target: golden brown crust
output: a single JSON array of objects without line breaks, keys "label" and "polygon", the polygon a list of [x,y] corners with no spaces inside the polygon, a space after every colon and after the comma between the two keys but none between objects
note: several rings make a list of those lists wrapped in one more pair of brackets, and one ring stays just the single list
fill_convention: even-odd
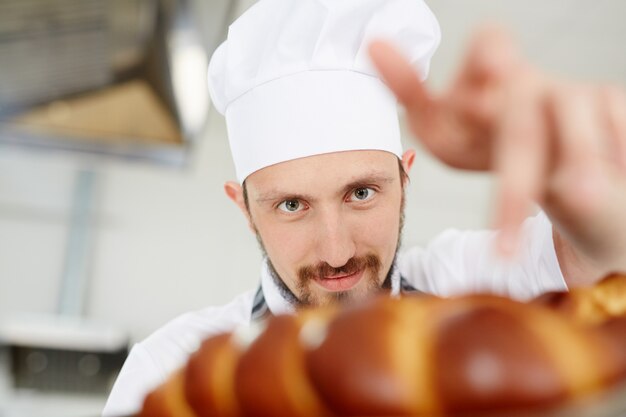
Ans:
[{"label": "golden brown crust", "polygon": [[616,274],[612,274],[590,289],[597,303],[602,305],[604,310],[609,317],[617,317],[626,315],[626,275]]},{"label": "golden brown crust", "polygon": [[241,358],[236,373],[236,390],[244,415],[264,417],[322,417],[330,414],[320,400],[306,373],[305,360],[305,352],[299,337],[303,323],[297,318],[292,316],[279,316],[271,320],[264,332],[256,339]]},{"label": "golden brown crust", "polygon": [[327,337],[320,347],[309,354],[308,363],[309,372],[314,383],[324,398],[339,415],[410,415],[436,411],[437,407],[431,388],[429,350],[427,334],[429,327],[427,323],[428,306],[436,301],[408,297],[401,300],[379,299],[345,312],[335,319],[329,327]]},{"label": "golden brown crust", "polygon": [[446,411],[455,413],[517,408],[553,403],[566,397],[568,387],[542,344],[526,326],[515,310],[508,311],[494,306],[478,304],[469,308],[461,314],[448,318],[441,323],[437,335],[435,363],[438,370],[434,379]]},{"label": "golden brown crust", "polygon": [[198,417],[194,412],[186,400],[184,393],[184,374],[181,369],[174,374],[163,384],[147,396],[144,402],[142,410],[138,417]]},{"label": "golden brown crust", "polygon": [[621,316],[608,319],[592,330],[598,337],[603,345],[602,353],[604,360],[602,363],[606,370],[610,382],[615,382],[626,379],[626,316]]},{"label": "golden brown crust", "polygon": [[533,303],[548,307],[565,315],[570,319],[581,324],[595,326],[611,318],[626,315],[626,275],[612,274],[591,287],[574,288],[567,292],[553,292],[544,294],[536,298]]},{"label": "golden brown crust", "polygon": [[234,388],[234,374],[240,352],[233,342],[230,334],[221,334],[206,340],[197,351],[191,356],[186,368],[185,377],[185,394],[188,402],[200,417],[211,417],[215,416],[226,417],[236,417],[240,415]]},{"label": "golden brown crust", "polygon": [[546,295],[527,305],[497,296],[468,296],[445,300],[425,297],[377,298],[337,313],[333,310],[305,311],[298,315],[273,317],[257,338],[244,347],[229,333],[207,339],[191,358],[183,374],[179,372],[169,381],[147,397],[141,417],[269,417],[392,416],[453,416],[480,415],[494,411],[543,408],[584,396],[626,379],[626,276],[612,276],[592,288],[578,289],[566,294],[557,293]]},{"label": "golden brown crust", "polygon": [[392,349],[390,349],[391,328],[384,325],[394,318],[396,313],[382,304],[378,309],[355,309],[340,316],[329,327],[327,337],[318,349],[310,353],[308,360],[308,368],[312,379],[322,395],[339,415],[382,415],[408,414],[411,408],[403,390],[402,380],[393,366]]}]

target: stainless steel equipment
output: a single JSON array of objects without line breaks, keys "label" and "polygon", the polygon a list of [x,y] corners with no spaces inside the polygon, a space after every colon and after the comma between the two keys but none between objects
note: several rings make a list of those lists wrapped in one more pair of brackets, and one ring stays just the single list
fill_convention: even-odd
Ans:
[{"label": "stainless steel equipment", "polygon": [[237,1],[223,0],[3,0],[0,5],[0,143],[39,148],[77,151],[177,165],[184,164],[195,140],[204,126],[209,105],[206,77],[208,58],[223,36]]}]

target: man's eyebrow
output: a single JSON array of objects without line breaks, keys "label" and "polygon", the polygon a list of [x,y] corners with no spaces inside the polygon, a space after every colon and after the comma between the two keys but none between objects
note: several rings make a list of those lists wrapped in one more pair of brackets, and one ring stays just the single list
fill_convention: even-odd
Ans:
[{"label": "man's eyebrow", "polygon": [[[370,185],[374,185],[393,182],[394,178],[385,174],[373,173],[375,174],[367,174],[360,177],[343,186],[339,193],[342,195],[356,188],[363,187]],[[260,194],[255,200],[257,203],[261,203],[269,201],[300,200],[307,201],[314,201],[314,197],[306,194],[289,192],[275,189],[276,190],[269,190]]]},{"label": "man's eyebrow", "polygon": [[352,181],[344,186],[340,194],[344,194],[352,190],[360,187],[364,187],[370,185],[376,185],[388,183],[392,183],[394,180],[394,178],[384,174],[373,174],[369,175],[366,175],[356,179],[357,180]]},{"label": "man's eyebrow", "polygon": [[275,190],[271,190],[261,194],[254,200],[258,203],[261,203],[269,201],[299,200],[311,201],[313,197],[303,194],[295,193],[291,193],[283,191]]}]

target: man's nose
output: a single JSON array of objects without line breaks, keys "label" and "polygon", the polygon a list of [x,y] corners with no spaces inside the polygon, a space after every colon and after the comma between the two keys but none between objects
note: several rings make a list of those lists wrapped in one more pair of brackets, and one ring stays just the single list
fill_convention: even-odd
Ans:
[{"label": "man's nose", "polygon": [[340,213],[333,210],[321,213],[317,229],[317,248],[319,260],[325,262],[335,268],[343,267],[355,254],[356,245],[352,238],[349,224],[342,217]]}]

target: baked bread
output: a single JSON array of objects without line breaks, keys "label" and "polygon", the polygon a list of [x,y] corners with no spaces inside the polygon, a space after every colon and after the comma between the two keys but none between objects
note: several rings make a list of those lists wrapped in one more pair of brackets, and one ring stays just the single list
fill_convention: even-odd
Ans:
[{"label": "baked bread", "polygon": [[567,316],[571,319],[582,324],[595,325],[601,324],[609,319],[626,315],[626,275],[614,274],[605,278],[595,285],[590,287],[573,288],[568,292],[552,292],[544,294],[536,298],[533,303],[546,306]]},{"label": "baked bread", "polygon": [[268,321],[265,327],[249,334],[238,332],[217,335],[206,340],[184,368],[165,384],[147,397],[141,416],[255,417],[394,416],[466,416],[492,412],[554,406],[608,387],[626,378],[626,321],[615,318],[594,326],[583,326],[537,303],[525,304],[494,296],[470,296],[452,299],[406,296],[400,299],[383,297],[336,312],[332,310],[310,311],[294,316],[277,316]]}]

